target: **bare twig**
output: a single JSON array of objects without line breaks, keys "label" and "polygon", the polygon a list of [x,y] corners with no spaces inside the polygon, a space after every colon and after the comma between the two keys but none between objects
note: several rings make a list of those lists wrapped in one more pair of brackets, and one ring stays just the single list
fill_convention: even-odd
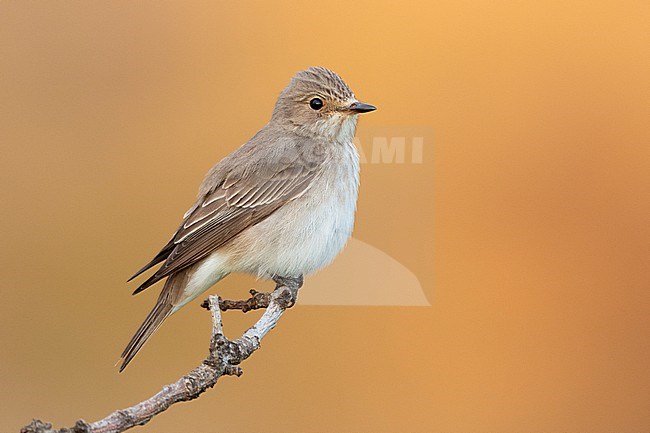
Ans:
[{"label": "bare twig", "polygon": [[[249,357],[255,350],[259,349],[261,340],[275,325],[285,310],[295,304],[298,289],[302,286],[302,278],[276,278],[276,289],[271,293],[261,293],[251,290],[252,297],[245,301],[225,301],[216,296],[210,296],[205,303],[211,312],[213,324],[209,355],[200,365],[174,383],[167,385],[154,396],[131,407],[113,412],[105,418],[90,424],[82,420],[77,421],[74,427],[57,430],[52,428],[51,424],[36,420],[21,429],[21,433],[119,433],[138,425],[143,425],[157,415],[176,403],[195,399],[209,388],[213,387],[221,376],[228,375],[240,376],[242,372],[239,364]],[[223,334],[220,310],[239,309],[245,312],[256,308],[266,308],[265,314],[236,341],[229,341]]]},{"label": "bare twig", "polygon": [[[231,300],[219,299],[219,306],[222,311],[233,310],[240,310],[245,313],[249,311],[268,307],[271,297],[271,293],[259,292],[253,289],[250,290],[251,297],[246,300]],[[201,304],[202,308],[210,309],[208,299]]]}]

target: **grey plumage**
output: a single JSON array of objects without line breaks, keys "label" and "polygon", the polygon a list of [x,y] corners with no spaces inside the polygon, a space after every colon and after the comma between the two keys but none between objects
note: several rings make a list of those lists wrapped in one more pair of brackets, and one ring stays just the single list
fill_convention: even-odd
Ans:
[{"label": "grey plumage", "polygon": [[[279,96],[270,122],[251,139],[212,168],[201,185],[197,202],[188,211],[174,236],[151,261],[135,274],[132,279],[159,263],[164,262],[159,269],[135,290],[134,295],[163,279],[167,279],[156,305],[122,353],[121,372],[147,340],[171,314],[231,272],[249,272],[262,277],[283,276],[298,276],[312,272],[329,263],[345,244],[351,233],[358,185],[358,157],[352,141],[356,127],[356,114],[375,108],[358,102],[349,88],[338,75],[326,68],[308,68],[297,74]],[[310,102],[315,98],[322,99],[323,108],[311,109]]]},{"label": "grey plumage", "polygon": [[[160,280],[199,261],[215,249],[221,246],[243,230],[268,216],[284,204],[305,192],[320,169],[318,161],[310,162],[308,166],[303,163],[306,159],[304,153],[307,149],[300,149],[293,155],[285,153],[279,154],[275,147],[282,137],[276,137],[277,132],[266,128],[228,157],[219,163],[203,183],[208,186],[205,193],[190,210],[171,241],[152,262],[152,267],[162,255],[167,254],[164,265],[135,291],[139,292]],[[256,153],[257,160],[249,158],[249,153]]]}]

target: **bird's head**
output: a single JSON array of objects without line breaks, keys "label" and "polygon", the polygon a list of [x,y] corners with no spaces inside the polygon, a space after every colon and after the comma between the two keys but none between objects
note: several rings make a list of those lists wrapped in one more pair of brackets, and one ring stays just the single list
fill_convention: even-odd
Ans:
[{"label": "bird's head", "polygon": [[323,67],[311,67],[296,74],[279,96],[274,109],[271,122],[307,137],[320,138],[342,142],[351,141],[355,133],[358,114],[373,111],[376,107],[358,101],[351,90],[338,74]]}]

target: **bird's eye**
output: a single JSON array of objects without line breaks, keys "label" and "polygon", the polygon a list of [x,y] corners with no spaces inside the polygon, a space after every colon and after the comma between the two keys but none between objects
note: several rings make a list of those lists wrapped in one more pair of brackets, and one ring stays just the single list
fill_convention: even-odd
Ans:
[{"label": "bird's eye", "polygon": [[321,99],[317,98],[313,98],[309,103],[310,107],[314,110],[320,110],[323,106],[323,102]]}]

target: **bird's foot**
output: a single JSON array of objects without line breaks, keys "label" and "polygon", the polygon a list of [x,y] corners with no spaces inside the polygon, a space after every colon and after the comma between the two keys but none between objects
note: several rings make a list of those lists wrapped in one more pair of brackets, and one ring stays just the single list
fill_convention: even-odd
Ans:
[{"label": "bird's foot", "polygon": [[[222,311],[233,310],[240,310],[244,313],[250,311],[263,308],[267,308],[271,300],[271,293],[261,292],[251,289],[250,291],[251,297],[245,300],[230,300],[219,298],[219,306]],[[286,287],[288,291],[287,295],[284,299],[284,308],[291,308],[296,304],[298,290],[303,286],[303,277],[286,277],[274,276],[273,279],[276,283],[276,290],[281,287]],[[200,306],[209,310],[209,301],[206,299]]]},{"label": "bird's foot", "polygon": [[286,287],[289,291],[289,295],[285,301],[285,308],[290,308],[294,306],[297,300],[298,290],[302,287],[304,280],[302,275],[296,277],[289,277],[273,276],[273,279],[276,283],[276,290],[281,287]]}]

